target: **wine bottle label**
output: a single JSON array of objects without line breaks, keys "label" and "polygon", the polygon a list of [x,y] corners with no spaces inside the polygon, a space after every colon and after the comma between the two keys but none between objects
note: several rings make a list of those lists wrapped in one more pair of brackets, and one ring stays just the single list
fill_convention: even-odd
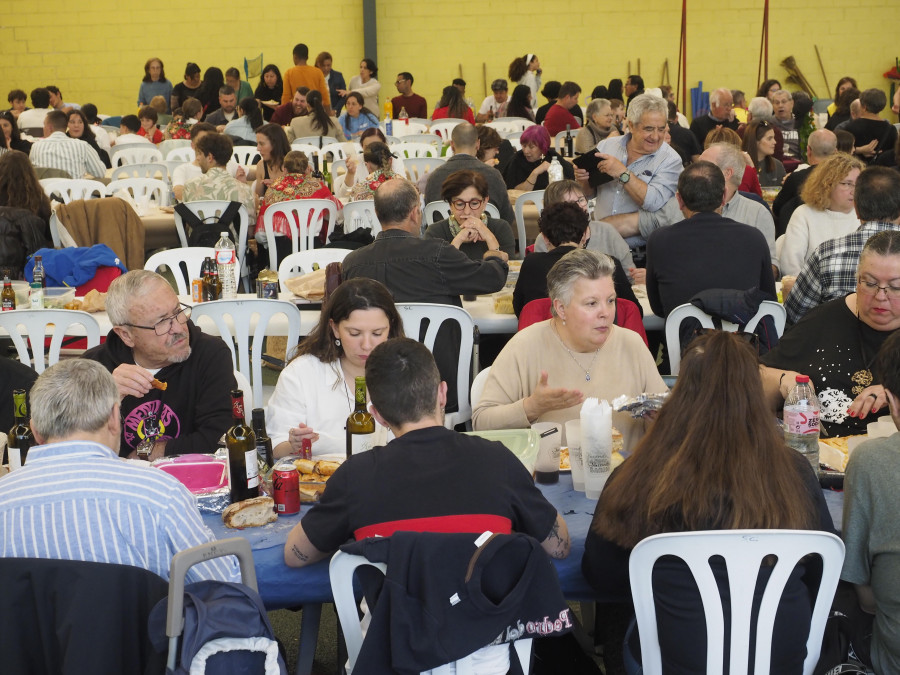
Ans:
[{"label": "wine bottle label", "polygon": [[27,412],[26,399],[24,393],[22,394],[15,394],[14,397],[15,410],[14,413],[16,418],[27,419]]},{"label": "wine bottle label", "polygon": [[372,433],[367,434],[351,434],[351,440],[352,454],[355,455],[372,449],[376,443],[376,434]]},{"label": "wine bottle label", "polygon": [[247,486],[251,488],[259,486],[259,472],[257,460],[257,452],[255,448],[252,450],[245,452],[246,474]]}]

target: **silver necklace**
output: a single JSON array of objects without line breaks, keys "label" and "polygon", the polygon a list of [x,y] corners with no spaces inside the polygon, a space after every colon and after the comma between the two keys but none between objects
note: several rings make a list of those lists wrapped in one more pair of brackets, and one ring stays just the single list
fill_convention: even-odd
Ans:
[{"label": "silver necklace", "polygon": [[554,322],[553,326],[554,332],[561,345],[578,367],[584,371],[586,382],[591,380],[590,370],[592,369],[595,360],[600,351],[600,347],[595,351],[588,368],[586,369],[578,362],[573,353],[566,345],[559,334]]}]

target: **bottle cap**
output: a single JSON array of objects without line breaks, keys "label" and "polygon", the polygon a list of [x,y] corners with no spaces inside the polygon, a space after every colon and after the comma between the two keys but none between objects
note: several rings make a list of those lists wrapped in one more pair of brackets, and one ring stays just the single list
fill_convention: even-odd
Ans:
[{"label": "bottle cap", "polygon": [[804,384],[809,383],[810,379],[809,376],[805,375],[797,375],[795,379],[797,384]]}]

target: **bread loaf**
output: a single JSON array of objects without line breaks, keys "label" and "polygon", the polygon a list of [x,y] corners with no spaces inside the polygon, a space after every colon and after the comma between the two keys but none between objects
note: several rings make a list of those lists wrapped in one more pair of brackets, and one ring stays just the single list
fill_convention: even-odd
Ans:
[{"label": "bread loaf", "polygon": [[277,519],[277,515],[274,509],[274,500],[270,497],[263,496],[249,499],[229,505],[224,511],[222,515],[223,522],[226,527],[238,529],[262,526]]}]

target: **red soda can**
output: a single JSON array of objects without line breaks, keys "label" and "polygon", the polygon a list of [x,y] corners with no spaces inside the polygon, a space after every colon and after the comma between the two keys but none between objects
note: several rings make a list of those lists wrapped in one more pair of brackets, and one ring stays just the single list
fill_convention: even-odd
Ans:
[{"label": "red soda can", "polygon": [[278,515],[290,515],[298,513],[300,509],[299,474],[293,462],[289,461],[279,462],[274,467],[272,476],[275,507]]}]

